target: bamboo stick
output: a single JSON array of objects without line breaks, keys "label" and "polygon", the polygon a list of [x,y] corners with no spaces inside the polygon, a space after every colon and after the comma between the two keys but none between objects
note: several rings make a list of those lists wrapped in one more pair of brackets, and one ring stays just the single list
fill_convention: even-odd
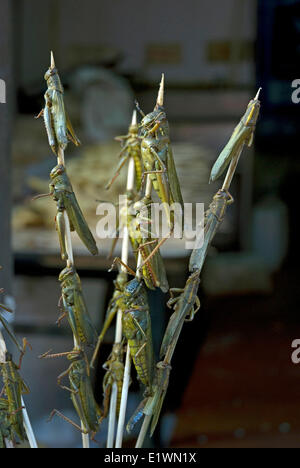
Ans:
[{"label": "bamboo stick", "polygon": [[106,447],[109,448],[113,448],[114,444],[115,427],[116,423],[116,415],[117,397],[118,389],[116,383],[114,382],[112,387],[112,391],[110,401],[109,419],[108,424],[108,429],[107,442]]},{"label": "bamboo stick", "polygon": [[27,410],[22,396],[21,397],[23,418],[24,424],[25,429],[29,443],[31,448],[35,449],[39,448],[38,447],[34,433],[32,427]]},{"label": "bamboo stick", "polygon": [[[125,361],[124,375],[120,408],[115,446],[117,448],[121,448],[122,444],[126,411],[128,394],[130,379],[131,360],[130,356],[129,347],[127,344],[126,360]],[[128,264],[129,238],[128,228],[126,224],[124,225],[123,232],[122,253],[121,258],[123,263]],[[134,159],[130,158],[129,162],[127,180],[127,191],[134,189],[135,171]],[[116,342],[121,342],[122,338],[122,311],[119,309],[117,317]],[[134,110],[131,125],[137,125],[137,114]],[[126,273],[126,268],[122,266],[122,271]],[[116,410],[114,412],[116,415]]]},{"label": "bamboo stick", "polygon": [[145,415],[144,419],[139,435],[136,443],[135,448],[142,448],[144,441],[146,435],[151,421],[152,416],[151,414],[149,415]]},{"label": "bamboo stick", "polygon": [[117,434],[116,439],[115,448],[121,448],[123,439],[125,420],[127,404],[128,395],[128,391],[130,380],[131,365],[131,361],[130,350],[129,345],[127,345],[125,365],[121,400],[119,417],[118,422]]}]

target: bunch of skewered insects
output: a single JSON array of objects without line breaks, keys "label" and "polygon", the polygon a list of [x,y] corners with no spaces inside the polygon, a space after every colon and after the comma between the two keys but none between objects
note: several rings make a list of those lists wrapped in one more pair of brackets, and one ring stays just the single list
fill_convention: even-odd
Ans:
[{"label": "bunch of skewered insects", "polygon": [[[97,245],[81,211],[67,174],[64,155],[69,140],[78,145],[79,141],[66,114],[63,97],[63,89],[52,54],[50,67],[45,76],[48,88],[45,94],[45,107],[40,114],[44,118],[49,144],[58,161],[50,175],[50,194],[58,207],[55,222],[62,258],[67,264],[60,274],[61,296],[59,302],[60,313],[58,323],[67,318],[74,337],[74,349],[60,354],[45,353],[42,357],[46,359],[65,356],[69,362],[68,369],[57,378],[58,386],[68,391],[80,422],[71,421],[57,409],[52,410],[51,417],[56,414],[81,431],[84,447],[89,447],[89,435],[94,439],[104,418],[108,418],[107,447],[121,447],[125,425],[129,433],[142,418],[143,422],[136,446],[141,447],[148,430],[151,436],[157,425],[169,383],[172,358],[185,321],[191,321],[200,307],[198,292],[201,272],[211,243],[226,213],[227,206],[234,202],[229,190],[243,147],[252,144],[255,127],[260,108],[259,93],[249,104],[247,110],[212,169],[210,179],[215,182],[227,170],[223,184],[214,196],[205,216],[204,227],[204,243],[200,245],[197,238],[189,263],[189,276],[183,289],[170,288],[160,249],[166,238],[159,240],[152,230],[152,194],[154,190],[163,204],[170,233],[174,228],[175,219],[174,211],[169,209],[170,205],[177,204],[183,212],[184,205],[171,147],[169,125],[164,105],[164,76],[161,82],[154,110],[146,114],[135,104],[142,117],[139,124],[135,109],[127,135],[115,138],[122,143],[118,165],[106,187],[110,188],[122,170],[127,166],[127,184],[124,204],[121,208],[116,237],[122,232],[122,256],[113,260],[111,269],[118,268],[118,274],[114,282],[115,288],[107,309],[104,323],[99,337],[88,313],[79,277],[75,267],[70,232],[75,230],[87,249],[95,256],[98,252]],[[147,291],[157,289],[170,293],[168,307],[173,309],[161,345],[159,361],[155,359],[152,340],[151,313]],[[131,362],[135,374],[143,389],[143,399],[129,421],[125,421]],[[103,401],[99,406],[94,397],[91,374],[96,362],[101,362],[106,372],[103,381]],[[102,356],[102,345],[106,332],[116,320],[114,344],[109,356]],[[129,244],[135,257],[135,270],[128,266]],[[0,411],[4,436],[9,430],[7,420],[2,414],[2,405]],[[116,246],[113,241],[111,255]],[[90,347],[93,353],[89,360]],[[68,386],[64,379],[70,380]]]}]

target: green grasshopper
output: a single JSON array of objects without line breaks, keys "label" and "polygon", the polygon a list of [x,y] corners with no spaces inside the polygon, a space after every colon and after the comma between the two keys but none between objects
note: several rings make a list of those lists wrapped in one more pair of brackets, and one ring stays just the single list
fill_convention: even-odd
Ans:
[{"label": "green grasshopper", "polygon": [[100,334],[98,338],[97,344],[91,361],[91,367],[93,367],[99,353],[99,350],[102,343],[105,335],[118,311],[117,299],[124,293],[124,288],[127,283],[127,275],[124,271],[120,271],[115,281],[114,280],[115,289],[112,297],[108,305],[105,320]]},{"label": "green grasshopper", "polygon": [[134,208],[134,204],[139,200],[139,196],[135,190],[131,189],[126,191],[125,197],[125,202],[123,206],[119,206],[119,215],[117,218],[117,228],[115,234],[115,238],[108,256],[108,259],[112,257],[113,253],[122,229],[127,225],[129,237],[132,249],[135,254],[138,250],[139,245],[136,233],[136,216],[137,214]]},{"label": "green grasshopper", "polygon": [[[140,125],[141,129],[142,141],[141,149],[143,162],[145,170],[144,174],[149,174],[154,188],[162,202],[171,205],[174,203],[180,203],[183,213],[184,205],[179,182],[174,161],[170,143],[169,130],[169,126],[164,108],[158,104],[154,111],[144,116]],[[168,211],[168,221],[173,225],[171,221],[170,213]]]},{"label": "green grasshopper", "polygon": [[51,52],[51,65],[44,77],[47,83],[47,90],[44,96],[45,100],[45,106],[37,117],[43,116],[49,142],[49,145],[57,156],[59,148],[65,149],[70,139],[77,147],[81,144],[75,133],[71,123],[65,110],[63,95],[64,97],[64,90],[54,62],[53,54]]},{"label": "green grasshopper", "polygon": [[75,266],[67,267],[59,274],[59,281],[61,282],[62,294],[62,298],[64,313],[58,320],[59,322],[66,314],[75,337],[78,344],[82,343],[84,344],[91,345],[95,343],[97,338],[97,333],[92,323],[87,309],[82,290],[80,278],[76,271]]},{"label": "green grasshopper", "polygon": [[200,302],[197,294],[200,282],[200,276],[207,253],[209,247],[225,215],[227,205],[233,202],[233,198],[227,191],[219,190],[214,197],[206,214],[204,233],[204,242],[201,248],[195,247],[191,255],[189,265],[190,275],[183,290],[175,287],[170,290],[171,298],[168,302],[169,307],[175,306],[175,310],[170,318],[163,340],[160,353],[161,357],[165,356],[169,348],[172,344],[178,330],[180,330],[185,320],[189,321],[193,320],[195,313],[200,309]]},{"label": "green grasshopper", "polygon": [[219,156],[212,169],[210,177],[210,182],[217,180],[222,174],[233,158],[241,152],[245,144],[247,144],[249,148],[252,145],[254,133],[260,109],[260,102],[258,99],[261,87],[254,99],[249,102],[246,112],[235,129],[229,141]]},{"label": "green grasshopper", "polygon": [[106,186],[106,189],[109,189],[119,175],[121,170],[125,164],[131,157],[134,159],[135,169],[135,180],[136,190],[139,191],[141,187],[142,175],[143,168],[142,164],[141,151],[141,140],[138,134],[138,127],[137,123],[132,123],[129,128],[128,134],[124,136],[119,136],[114,139],[121,142],[123,146],[119,156],[120,160],[116,170],[115,174]]},{"label": "green grasshopper", "polygon": [[164,400],[168,389],[170,373],[172,369],[170,365],[165,363],[162,361],[157,363],[156,368],[156,375],[153,396],[148,399],[143,412],[146,415],[152,415],[152,418],[150,430],[150,437],[152,437],[158,422]]},{"label": "green grasshopper", "polygon": [[123,343],[115,343],[112,350],[111,354],[108,359],[102,367],[107,371],[104,377],[103,382],[104,401],[103,402],[103,419],[107,417],[109,409],[109,406],[112,388],[114,383],[117,385],[117,406],[116,404],[117,416],[119,413],[121,400],[124,372],[123,353],[124,355]]},{"label": "green grasshopper", "polygon": [[72,231],[76,230],[77,233],[82,241],[93,255],[98,255],[98,249],[95,241],[85,220],[75,195],[71,184],[63,165],[57,165],[50,173],[51,182],[50,185],[50,194],[57,203],[57,208],[56,223],[61,249],[62,259],[66,261],[68,257],[67,253],[65,237],[65,228],[64,211],[67,212],[70,223],[70,227]]},{"label": "green grasshopper", "polygon": [[[170,319],[161,345],[160,356],[163,360],[156,365],[156,372],[152,394],[149,395],[142,403],[127,425],[127,430],[131,431],[136,422],[144,415],[152,415],[150,435],[152,436],[157,424],[163,403],[168,387],[171,368],[170,363],[173,351],[177,342],[184,321],[189,321],[193,320],[195,313],[200,309],[200,302],[197,294],[200,281],[200,269],[191,274],[187,281],[184,289],[174,288],[170,289],[171,298],[168,302],[168,307],[175,306],[175,310]],[[175,297],[175,293],[181,293]]]},{"label": "green grasshopper", "polygon": [[[47,358],[59,357],[67,354],[67,358],[71,361],[69,368],[64,372],[58,376],[57,383],[61,388],[70,392],[73,405],[79,417],[83,424],[84,428],[82,428],[77,424],[72,421],[56,409],[53,410],[50,416],[50,421],[55,414],[71,424],[83,433],[92,433],[92,439],[98,430],[102,415],[102,413],[94,397],[90,375],[89,363],[83,351],[78,350],[74,350],[68,353],[63,353],[51,355],[47,354],[47,353],[40,357]],[[63,385],[61,385],[61,381],[65,376],[69,376],[70,388]]]},{"label": "green grasshopper", "polygon": [[26,440],[27,437],[23,422],[22,403],[22,394],[29,394],[29,389],[19,374],[22,358],[24,354],[26,345],[28,345],[27,341],[24,338],[24,347],[20,359],[19,365],[17,365],[13,362],[11,353],[6,352],[5,361],[0,363],[1,372],[4,385],[3,391],[7,398],[1,403],[7,405],[6,412],[11,429],[18,437],[22,441]]},{"label": "green grasshopper", "polygon": [[151,426],[151,434],[153,433],[157,423],[161,409],[168,385],[170,369],[170,362],[178,339],[184,322],[193,320],[195,314],[200,308],[200,301],[197,295],[200,282],[200,276],[208,248],[218,228],[224,217],[227,205],[233,201],[232,197],[227,191],[219,190],[214,197],[212,202],[206,215],[206,221],[204,233],[204,244],[200,249],[195,248],[191,255],[189,268],[191,273],[185,285],[184,289],[174,288],[170,289],[171,298],[168,302],[169,307],[174,306],[175,310],[170,318],[162,343],[160,353],[160,358],[165,360],[161,364],[157,379],[159,383],[152,399],[148,401],[144,410],[144,414],[153,414]]},{"label": "green grasshopper", "polygon": [[[117,306],[122,312],[122,329],[124,337],[126,338],[130,348],[130,353],[139,379],[150,392],[151,390],[153,381],[154,363],[154,356],[152,340],[151,320],[147,292],[143,280],[136,277],[124,285],[123,293],[118,296],[115,301]],[[122,264],[134,277],[135,273],[131,269],[118,258],[113,261],[112,269],[116,262]]]},{"label": "green grasshopper", "polygon": [[[123,333],[128,342],[131,354],[139,379],[146,387],[146,399],[151,395],[153,382],[154,368],[154,356],[152,342],[151,320],[149,310],[147,293],[142,279],[135,278],[124,284],[126,277],[122,271],[123,275],[122,278],[122,286],[116,289],[112,300],[110,303],[110,309],[114,308],[114,317],[119,307],[122,312],[122,327]],[[109,369],[107,376],[104,382],[105,386],[104,411],[105,415],[108,410],[112,381],[111,378],[111,372]],[[118,365],[114,376],[118,386],[118,397],[120,400],[121,390],[121,376],[122,368],[118,359]],[[104,334],[108,327],[105,324],[98,343],[102,341]],[[133,418],[139,419],[141,413],[139,410],[135,411]],[[92,360],[91,365],[94,363],[97,353],[95,353]],[[132,275],[135,273],[124,264]],[[107,320],[112,316],[107,314]],[[118,369],[119,374],[119,378],[116,377]],[[120,259],[115,259],[114,264],[117,260],[121,263]]]},{"label": "green grasshopper", "polygon": [[[173,288],[170,290],[171,298],[168,302],[168,307],[175,306],[175,310],[170,318],[162,343],[160,353],[160,357],[163,358],[166,354],[170,345],[171,345],[178,331],[182,326],[184,321],[189,321],[193,320],[195,314],[200,308],[200,302],[197,295],[200,282],[200,270],[195,270],[189,277],[184,288],[185,289]],[[177,292],[179,296],[174,297]]]},{"label": "green grasshopper", "polygon": [[123,333],[128,342],[132,359],[140,381],[145,385],[147,389],[151,390],[153,379],[154,355],[153,351],[152,338],[151,321],[148,301],[147,292],[142,280],[135,278],[126,284],[123,294],[116,301],[118,306],[122,311],[122,327]]},{"label": "green grasshopper", "polygon": [[220,189],[215,195],[205,216],[204,242],[201,248],[195,248],[192,253],[190,258],[189,267],[190,272],[194,272],[196,269],[201,271],[210,245],[218,229],[224,218],[226,211],[228,205],[233,203],[233,198],[228,191]]},{"label": "green grasshopper", "polygon": [[[149,228],[143,226],[151,224],[151,206],[152,202],[151,198],[147,197],[140,199],[134,189],[126,192],[127,200],[126,205],[120,209],[120,216],[118,229],[116,235],[119,233],[121,226],[127,226],[131,246],[137,260],[139,251],[141,252],[143,260],[146,261],[142,269],[143,278],[147,287],[153,290],[157,287],[161,288],[163,292],[167,292],[169,288],[165,267],[159,249],[155,251],[155,255],[151,256],[158,239],[153,240],[151,232]],[[111,256],[117,241],[117,237],[115,238],[109,257]]]},{"label": "green grasshopper", "polygon": [[138,249],[141,254],[142,258],[145,263],[142,267],[142,272],[143,278],[147,287],[152,290],[158,287],[164,292],[169,291],[169,286],[164,263],[159,250],[156,250],[155,254],[151,255],[155,248],[158,240],[153,240],[151,229],[143,227],[146,224],[151,225],[151,209],[152,199],[148,197],[144,197],[143,199],[135,203],[134,207],[137,213],[135,220],[135,238],[138,244]]}]

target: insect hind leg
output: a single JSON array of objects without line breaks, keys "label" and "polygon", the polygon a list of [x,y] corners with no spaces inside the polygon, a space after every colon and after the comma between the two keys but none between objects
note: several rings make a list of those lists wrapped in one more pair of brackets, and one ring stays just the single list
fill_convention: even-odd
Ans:
[{"label": "insect hind leg", "polygon": [[56,415],[63,419],[63,420],[67,422],[84,434],[88,434],[89,433],[88,431],[83,429],[77,424],[69,418],[62,414],[59,410],[55,409],[51,412],[51,413],[47,421],[47,422],[51,422],[54,416]]}]

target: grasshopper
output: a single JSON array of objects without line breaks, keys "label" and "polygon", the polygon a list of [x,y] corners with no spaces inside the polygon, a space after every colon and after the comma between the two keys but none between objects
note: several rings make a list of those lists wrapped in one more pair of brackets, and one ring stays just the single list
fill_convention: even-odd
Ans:
[{"label": "grasshopper", "polygon": [[247,144],[249,148],[252,145],[256,123],[259,115],[260,107],[260,102],[258,99],[261,87],[254,99],[249,102],[246,112],[235,129],[227,144],[219,156],[212,169],[210,177],[210,182],[217,180],[222,174],[233,158],[241,152],[245,144]]},{"label": "grasshopper", "polygon": [[103,382],[104,401],[103,402],[103,419],[107,417],[109,409],[110,398],[113,384],[116,383],[117,387],[117,416],[119,412],[121,400],[124,372],[123,355],[124,351],[123,347],[123,343],[115,343],[112,350],[111,354],[108,359],[102,367],[107,371],[104,377]]},{"label": "grasshopper", "polygon": [[94,367],[94,364],[99,352],[100,347],[103,341],[105,335],[118,311],[117,299],[124,293],[124,288],[127,283],[127,275],[124,271],[120,271],[115,281],[114,280],[115,289],[112,297],[108,305],[105,321],[98,339],[97,343],[91,362],[91,367]]},{"label": "grasshopper", "polygon": [[185,320],[189,321],[193,320],[195,313],[200,309],[200,302],[197,294],[200,282],[200,276],[209,246],[213,239],[225,215],[227,205],[233,202],[233,198],[227,191],[219,190],[214,197],[206,214],[204,233],[204,242],[201,248],[195,248],[191,255],[189,265],[190,275],[183,290],[175,287],[170,290],[171,298],[168,302],[169,307],[175,306],[175,310],[170,319],[163,339],[160,354],[161,358],[166,354],[170,345],[172,345],[174,338],[182,326]]},{"label": "grasshopper", "polygon": [[116,170],[115,174],[106,186],[106,189],[109,189],[119,175],[121,170],[125,164],[131,157],[134,159],[135,171],[135,180],[136,190],[139,191],[141,187],[142,175],[143,169],[141,153],[141,139],[138,135],[138,126],[135,118],[129,128],[128,134],[124,136],[119,136],[114,139],[120,141],[122,145],[122,149],[119,155],[120,160]]},{"label": "grasshopper", "polygon": [[44,96],[45,100],[45,106],[37,117],[43,116],[49,142],[49,144],[53,151],[57,156],[59,148],[65,149],[70,139],[77,147],[81,144],[75,133],[65,109],[64,102],[64,90],[54,62],[53,54],[51,52],[51,65],[44,77],[47,83],[47,90]]},{"label": "grasshopper", "polygon": [[113,241],[111,249],[109,253],[108,258],[112,257],[113,253],[122,229],[126,226],[128,230],[129,237],[133,252],[136,253],[138,249],[139,245],[138,240],[136,233],[136,210],[134,209],[134,205],[139,199],[137,192],[133,189],[126,191],[125,198],[125,202],[123,206],[119,206],[119,215],[117,218],[117,227],[114,241]]},{"label": "grasshopper", "polygon": [[[142,141],[141,149],[143,162],[145,170],[144,174],[149,174],[154,188],[158,195],[161,201],[169,206],[175,203],[179,203],[183,213],[184,205],[179,182],[174,161],[170,143],[169,130],[169,126],[163,106],[157,105],[154,111],[144,116],[140,125],[141,129]],[[169,210],[167,214],[170,225],[173,225]]]},{"label": "grasshopper", "polygon": [[142,199],[135,203],[134,207],[137,213],[135,221],[135,237],[138,243],[138,249],[141,253],[142,258],[145,263],[142,268],[143,278],[147,287],[152,290],[158,287],[164,292],[168,292],[169,288],[165,267],[159,249],[157,249],[154,255],[151,255],[155,248],[158,241],[153,239],[150,229],[142,226],[151,224],[151,209],[152,199],[146,196]]},{"label": "grasshopper", "polygon": [[61,255],[63,260],[67,260],[68,256],[67,253],[65,237],[65,228],[64,211],[67,212],[70,223],[70,227],[72,231],[76,230],[77,233],[82,241],[93,255],[98,255],[98,249],[95,241],[85,220],[75,195],[71,184],[63,165],[57,165],[50,173],[51,182],[50,185],[50,194],[57,203],[56,225],[58,233],[61,249]]},{"label": "grasshopper", "polygon": [[128,342],[132,359],[140,381],[149,389],[152,387],[154,355],[153,351],[152,338],[151,321],[148,301],[147,292],[142,280],[135,278],[125,285],[124,292],[117,300],[117,304],[122,311],[122,327],[123,333]]},{"label": "grasshopper", "polygon": [[[50,416],[50,421],[55,414],[56,414],[66,421],[70,423],[83,433],[92,433],[92,439],[98,430],[102,414],[101,410],[95,400],[92,387],[89,364],[85,355],[82,350],[74,350],[68,353],[63,353],[51,355],[46,354],[40,357],[47,358],[51,358],[66,355],[71,362],[71,363],[68,369],[58,376],[57,383],[61,388],[70,392],[72,402],[77,413],[84,426],[84,429],[69,419],[56,409],[53,410]],[[70,388],[61,384],[61,380],[68,375],[69,378]]]},{"label": "grasshopper", "polygon": [[92,323],[87,309],[82,290],[80,278],[76,271],[75,266],[67,267],[59,274],[59,281],[61,282],[62,294],[61,298],[63,303],[64,313],[58,320],[58,322],[67,314],[70,325],[74,336],[75,336],[77,343],[82,343],[90,345],[94,344],[97,338],[97,333]]},{"label": "grasshopper", "polygon": [[[168,303],[169,308],[175,304],[175,310],[170,319],[163,340],[160,352],[161,359],[165,359],[156,364],[156,370],[152,392],[145,398],[131,418],[126,428],[130,432],[134,426],[143,415],[151,415],[152,417],[150,433],[151,437],[156,427],[159,417],[166,393],[168,388],[171,369],[170,363],[173,351],[177,342],[182,326],[185,320],[191,321],[200,307],[200,302],[197,294],[200,281],[200,269],[191,274],[187,281],[184,289],[173,288],[170,290],[171,298]],[[179,291],[180,295],[174,298],[174,293],[178,293]]]},{"label": "grasshopper", "polygon": [[5,405],[7,405],[7,417],[11,428],[21,441],[26,440],[26,434],[23,422],[22,403],[21,398],[23,394],[29,394],[29,389],[19,374],[19,370],[21,366],[21,362],[24,354],[26,345],[28,345],[27,341],[24,338],[24,347],[20,359],[19,365],[15,364],[10,353],[6,352],[5,362],[0,363],[1,372],[4,385],[3,391],[7,398],[4,402],[2,398],[2,404],[6,401]]},{"label": "grasshopper", "polygon": [[[148,288],[153,290],[157,287],[161,288],[163,292],[167,292],[169,288],[166,272],[162,258],[159,249],[156,250],[155,255],[151,255],[157,243],[157,239],[153,240],[151,232],[149,228],[143,226],[151,224],[151,206],[152,202],[151,198],[147,197],[140,199],[134,190],[130,190],[126,192],[127,202],[125,206],[120,209],[120,217],[118,231],[120,231],[121,226],[127,226],[131,246],[137,260],[139,251],[141,252],[143,260],[146,261],[142,268],[142,272],[145,283]],[[116,242],[114,240],[109,257],[112,255]]]},{"label": "grasshopper", "polygon": [[[160,353],[160,358],[164,357],[169,347],[172,343],[179,329],[181,329],[183,322],[193,320],[195,314],[200,308],[200,302],[197,295],[200,282],[200,270],[195,270],[189,277],[184,288],[185,289],[173,288],[170,290],[171,298],[167,303],[168,307],[175,306],[175,310],[170,319],[162,343]],[[179,293],[179,295],[175,297],[175,293]]]},{"label": "grasshopper", "polygon": [[[117,306],[122,312],[122,326],[123,334],[127,340],[130,348],[130,352],[139,380],[144,384],[147,389],[151,390],[153,380],[154,360],[154,356],[152,340],[151,320],[147,292],[143,280],[136,277],[126,283],[123,290],[123,293],[118,296],[115,301]],[[121,264],[134,276],[135,274],[131,269],[118,258],[116,258],[113,263],[112,267],[117,262]]]},{"label": "grasshopper", "polygon": [[212,241],[218,229],[224,218],[226,211],[228,205],[233,203],[233,198],[227,190],[220,189],[215,195],[210,205],[208,210],[205,215],[204,242],[201,248],[195,248],[192,253],[190,258],[189,267],[190,272],[194,272],[196,269],[201,271],[207,254],[208,248]]},{"label": "grasshopper", "polygon": [[143,412],[146,415],[152,415],[152,418],[150,430],[150,437],[152,437],[158,422],[164,400],[168,389],[170,373],[172,369],[170,365],[165,363],[162,361],[157,363],[156,367],[156,371],[155,384],[154,389],[153,396],[148,399]]}]

